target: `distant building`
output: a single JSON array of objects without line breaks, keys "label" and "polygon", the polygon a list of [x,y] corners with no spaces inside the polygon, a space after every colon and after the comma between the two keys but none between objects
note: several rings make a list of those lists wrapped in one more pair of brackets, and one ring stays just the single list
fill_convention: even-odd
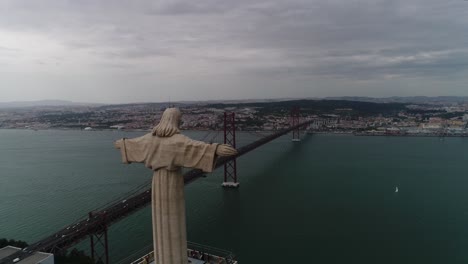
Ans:
[{"label": "distant building", "polygon": [[114,125],[109,127],[112,129],[116,129],[120,130],[126,127],[122,125]]},{"label": "distant building", "polygon": [[[23,264],[54,264],[54,255],[50,253],[36,252],[31,255],[23,259],[16,258],[18,259],[13,260],[14,263]],[[10,246],[6,246],[6,247],[0,249],[0,262],[5,258],[17,252],[23,250],[20,248]]]},{"label": "distant building", "polygon": [[392,135],[398,135],[402,132],[401,131],[399,128],[391,127],[390,128],[386,128],[385,133],[385,134]]},{"label": "distant building", "polygon": [[443,122],[444,120],[442,118],[438,117],[430,117],[429,119],[429,123],[435,123],[439,124]]},{"label": "distant building", "polygon": [[442,128],[442,124],[432,123],[428,123],[430,124],[422,124],[422,127],[425,129],[440,129]]}]

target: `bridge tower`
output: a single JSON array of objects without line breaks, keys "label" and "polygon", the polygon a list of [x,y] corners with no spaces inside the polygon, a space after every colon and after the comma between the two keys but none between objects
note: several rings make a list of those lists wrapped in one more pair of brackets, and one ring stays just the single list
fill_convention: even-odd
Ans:
[{"label": "bridge tower", "polygon": [[[229,112],[224,112],[224,144],[229,144],[235,148],[236,148],[236,137],[235,116],[234,112],[227,113]],[[237,174],[236,157],[226,163],[224,166],[224,181],[222,184],[223,187],[232,187],[236,188],[240,185],[237,180]]]},{"label": "bridge tower", "polygon": [[[298,107],[293,107],[291,111],[291,127],[293,127],[299,125],[300,121],[300,111]],[[292,141],[295,142],[299,142],[300,140],[300,128],[299,128],[292,130]]]},{"label": "bridge tower", "polygon": [[[89,219],[92,219],[94,217],[98,217],[102,220],[96,232],[89,235],[90,239],[91,251],[91,257],[94,263],[105,264],[110,264],[109,258],[108,237],[108,228],[105,220],[106,214],[93,215],[91,211],[89,214]],[[96,249],[101,248],[100,251]]]}]

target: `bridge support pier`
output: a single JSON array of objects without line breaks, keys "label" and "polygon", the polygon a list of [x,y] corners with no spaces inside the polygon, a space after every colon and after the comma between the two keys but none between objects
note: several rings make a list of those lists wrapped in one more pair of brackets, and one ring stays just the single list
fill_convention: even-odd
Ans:
[{"label": "bridge support pier", "polygon": [[[235,148],[236,148],[236,136],[235,117],[235,113],[231,112],[231,113],[224,112],[224,143],[229,144]],[[222,184],[223,187],[229,187],[238,188],[239,184],[237,180],[237,173],[236,158],[235,158],[225,163],[224,168],[224,181]]]},{"label": "bridge support pier", "polygon": [[[91,257],[94,263],[99,264],[110,264],[109,258],[108,239],[108,230],[107,225],[105,221],[105,215],[98,215],[101,217],[102,221],[97,232],[89,235],[90,239],[91,253]],[[91,213],[90,211],[89,216],[89,220],[96,216]],[[98,253],[97,247],[103,248]]]},{"label": "bridge support pier", "polygon": [[[291,127],[293,127],[299,125],[300,121],[300,111],[298,107],[294,107],[291,111]],[[293,142],[297,142],[301,141],[300,136],[300,129],[298,126],[298,128],[293,130],[292,133],[292,140]]]}]

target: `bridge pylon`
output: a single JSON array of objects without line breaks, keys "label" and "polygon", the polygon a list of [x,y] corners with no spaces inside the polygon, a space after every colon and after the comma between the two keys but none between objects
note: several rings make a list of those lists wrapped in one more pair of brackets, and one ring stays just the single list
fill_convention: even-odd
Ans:
[{"label": "bridge pylon", "polygon": [[[235,116],[234,112],[227,113],[229,112],[224,112],[224,144],[229,144],[235,148],[236,148],[236,135]],[[239,186],[239,182],[237,180],[237,173],[236,158],[235,158],[224,164],[224,181],[222,184],[223,187],[232,187],[236,188]]]},{"label": "bridge pylon", "polygon": [[[300,111],[298,107],[293,107],[291,110],[291,128],[300,124]],[[292,141],[295,142],[299,142],[300,140],[300,128],[299,128],[292,130]]]},{"label": "bridge pylon", "polygon": [[[98,231],[89,235],[90,239],[91,253],[91,257],[94,263],[99,264],[110,264],[109,258],[108,237],[108,227],[105,220],[106,214],[100,214],[99,216],[102,220],[99,226]],[[97,216],[90,212],[89,215],[89,220]],[[101,247],[101,250],[96,250]]]}]

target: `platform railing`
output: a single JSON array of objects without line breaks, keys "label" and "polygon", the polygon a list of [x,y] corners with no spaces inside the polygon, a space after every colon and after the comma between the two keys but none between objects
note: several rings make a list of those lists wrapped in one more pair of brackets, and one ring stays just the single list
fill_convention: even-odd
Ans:
[{"label": "platform railing", "polygon": [[[196,259],[202,260],[206,263],[213,264],[236,264],[238,263],[235,256],[232,252],[212,247],[191,242],[188,242],[188,247],[187,251],[188,257]],[[151,263],[155,261],[154,250],[148,253],[131,262],[131,264],[147,264]],[[145,247],[145,249],[152,249],[152,245]],[[136,254],[132,254],[133,257]]]}]

